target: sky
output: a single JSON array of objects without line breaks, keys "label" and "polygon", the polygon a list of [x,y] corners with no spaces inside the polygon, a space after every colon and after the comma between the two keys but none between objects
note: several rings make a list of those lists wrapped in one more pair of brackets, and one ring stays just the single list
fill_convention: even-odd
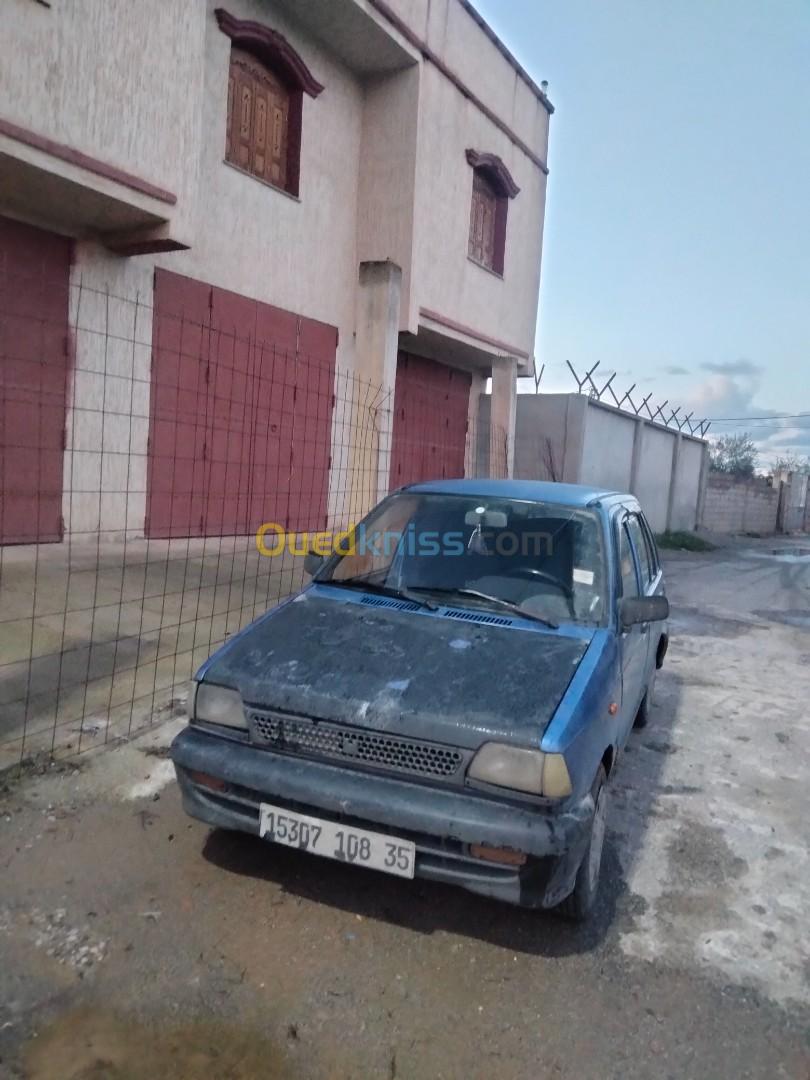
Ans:
[{"label": "sky", "polygon": [[[555,110],[550,126],[548,190],[536,352],[537,366],[545,364],[541,390],[576,390],[566,360],[581,372],[600,361],[594,380],[604,382],[612,371],[621,394],[636,382],[635,402],[650,394],[699,417],[715,418],[710,435],[747,430],[758,440],[762,468],[787,452],[810,456],[810,1],[804,0],[474,0],[478,9],[538,83],[546,78]],[[807,412],[796,419],[752,419]],[[535,391],[527,379],[520,389]]]}]

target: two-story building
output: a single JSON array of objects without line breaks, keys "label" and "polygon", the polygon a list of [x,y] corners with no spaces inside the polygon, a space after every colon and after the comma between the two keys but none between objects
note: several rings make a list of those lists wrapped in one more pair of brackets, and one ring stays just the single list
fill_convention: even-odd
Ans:
[{"label": "two-story building", "polygon": [[517,375],[532,371],[546,189],[549,100],[466,0],[81,0],[6,0],[0,53],[0,543],[59,541],[66,533],[165,537],[250,534],[262,521],[277,520],[292,529],[321,528],[356,515],[390,487],[430,476],[462,475],[468,470],[479,395],[491,376],[491,468],[510,470]]}]

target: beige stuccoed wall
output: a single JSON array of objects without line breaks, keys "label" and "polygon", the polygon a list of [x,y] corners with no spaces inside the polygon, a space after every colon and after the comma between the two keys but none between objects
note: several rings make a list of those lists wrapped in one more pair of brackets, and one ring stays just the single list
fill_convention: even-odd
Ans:
[{"label": "beige stuccoed wall", "polygon": [[[546,176],[430,63],[422,69],[423,85],[420,120],[412,306],[422,306],[532,355],[537,311],[546,182]],[[504,271],[503,279],[471,261],[467,256],[473,171],[465,157],[467,147],[500,155],[521,190],[516,198],[509,200]]]},{"label": "beige stuccoed wall", "polygon": [[387,0],[390,7],[442,60],[463,81],[541,157],[545,159],[548,131],[548,112],[525,81],[458,0]]},{"label": "beige stuccoed wall", "polygon": [[[127,259],[114,256],[93,242],[78,242],[72,275],[74,306],[76,372],[67,425],[67,452],[65,462],[65,519],[68,532],[91,535],[96,529],[113,536],[125,530],[142,534],[145,509],[149,371],[153,269],[156,265],[339,327],[338,364],[340,370],[355,370],[355,307],[357,272],[357,197],[364,94],[361,83],[326,51],[304,35],[273,4],[235,0],[228,9],[239,18],[261,18],[285,34],[326,88],[316,101],[304,96],[300,198],[295,199],[223,163],[230,40],[218,28],[210,1],[205,26],[204,86],[202,90],[199,161],[192,171],[200,182],[190,251]],[[138,332],[129,374],[124,371],[125,355],[115,338],[128,336],[138,307]],[[355,382],[337,379],[341,393],[365,401]],[[121,455],[126,447],[131,457],[129,470]],[[347,408],[338,403],[335,415],[347,416]],[[133,401],[133,420],[126,413],[130,394]],[[109,292],[113,299],[109,306],[102,294]],[[332,504],[343,496],[332,492]]]},{"label": "beige stuccoed wall", "polygon": [[[414,284],[402,313],[402,328],[416,331],[420,306],[532,355],[537,312],[547,175],[430,62],[421,64],[422,89],[420,97],[413,277]],[[390,5],[445,63],[545,164],[547,160],[549,115],[545,106],[458,0],[394,0]],[[509,203],[504,275],[502,280],[466,259],[473,171],[464,157],[467,147],[500,155],[522,192]]]},{"label": "beige stuccoed wall", "polygon": [[361,82],[323,46],[301,30],[284,9],[268,0],[228,0],[227,9],[238,18],[259,20],[284,33],[326,88],[315,101],[304,94],[300,200],[296,200],[224,164],[227,87],[230,39],[219,30],[214,15],[217,0],[69,0],[59,0],[49,9],[28,0],[7,0],[0,57],[0,117],[132,173],[177,194],[177,206],[170,210],[173,224],[182,220],[182,238],[191,245],[188,252],[126,260],[115,266],[104,258],[94,268],[89,253],[78,252],[85,279],[102,286],[112,273],[119,289],[138,279],[145,263],[165,267],[339,326],[342,343],[351,344],[357,271],[357,202],[364,92]]},{"label": "beige stuccoed wall", "polygon": [[210,0],[206,23],[202,141],[199,159],[200,193],[195,243],[191,251],[164,261],[183,273],[339,327],[342,351],[351,345],[357,275],[357,196],[362,124],[363,90],[358,79],[288,18],[285,12],[272,3],[229,0],[228,11],[238,18],[259,20],[282,32],[326,89],[314,100],[305,94],[303,100],[300,194],[297,200],[224,163],[227,86],[231,41],[218,27],[213,12],[218,3]]},{"label": "beige stuccoed wall", "polygon": [[177,230],[186,237],[193,219],[203,77],[202,57],[205,11],[202,0],[104,0],[54,0],[50,8],[27,0],[4,0],[2,16],[2,40],[0,44],[0,118],[127,171],[178,196],[171,214]]},{"label": "beige stuccoed wall", "polygon": [[[46,8],[29,0],[7,0],[0,68],[0,116],[175,192],[178,204],[169,210],[172,234],[190,244],[189,252],[152,261],[339,326],[344,345],[352,337],[358,264],[365,260],[393,259],[403,270],[400,328],[417,332],[420,306],[531,353],[537,304],[545,188],[544,174],[429,61],[406,64],[398,71],[359,78],[295,19],[295,8],[268,0],[229,0],[228,9],[236,17],[260,20],[285,34],[326,88],[316,100],[304,96],[300,202],[223,165],[229,39],[219,30],[213,14],[217,0],[70,0]],[[398,0],[393,6],[409,25],[544,160],[549,122],[546,108],[457,0]],[[504,281],[466,259],[472,174],[463,152],[469,147],[500,154],[523,190],[510,202]]]},{"label": "beige stuccoed wall", "polygon": [[[294,6],[274,0],[228,0],[227,9],[239,19],[254,19],[281,31],[325,88],[316,100],[304,95],[300,198],[296,200],[223,163],[230,42],[215,23],[216,0],[57,0],[50,9],[29,0],[6,0],[0,56],[0,117],[173,191],[179,201],[170,211],[172,232],[191,246],[187,252],[129,258],[115,257],[90,238],[78,237],[72,274],[76,372],[67,425],[65,518],[69,532],[138,530],[143,526],[153,271],[157,265],[328,323],[339,328],[338,368],[370,379],[375,369],[358,361],[355,343],[359,263],[387,258],[403,268],[399,328],[418,331],[420,306],[529,353],[533,351],[546,183],[542,171],[435,67],[405,49],[399,70],[360,76],[296,19]],[[545,160],[549,115],[535,95],[457,0],[395,2],[405,20],[491,108]],[[505,274],[503,281],[467,259],[472,171],[464,156],[467,147],[500,154],[522,191],[509,205]],[[130,355],[115,339],[129,336],[130,314],[138,325]]]},{"label": "beige stuccoed wall", "polygon": [[415,63],[405,69],[366,80],[364,90],[359,180],[357,199],[358,212],[357,254],[359,263],[386,260],[394,261],[402,270],[400,317],[398,325],[407,326],[410,304],[413,251],[415,193],[416,186],[419,107],[421,67]]}]

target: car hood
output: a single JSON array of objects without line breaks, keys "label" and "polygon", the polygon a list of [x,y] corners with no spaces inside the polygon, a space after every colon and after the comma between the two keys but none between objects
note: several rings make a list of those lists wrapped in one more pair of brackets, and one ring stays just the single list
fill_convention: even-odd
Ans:
[{"label": "car hood", "polygon": [[464,612],[462,620],[422,609],[401,611],[379,607],[380,598],[314,588],[300,594],[248,628],[216,654],[203,671],[204,680],[239,689],[246,704],[475,749],[491,737],[530,744],[540,739],[588,647],[589,639],[549,631],[540,624],[489,625],[466,621],[471,617],[489,617],[487,612]]}]

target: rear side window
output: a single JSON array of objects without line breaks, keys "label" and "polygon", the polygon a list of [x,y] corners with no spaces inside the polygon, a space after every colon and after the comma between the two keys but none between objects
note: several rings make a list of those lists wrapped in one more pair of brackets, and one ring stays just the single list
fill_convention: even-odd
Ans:
[{"label": "rear side window", "polygon": [[637,554],[641,570],[643,587],[649,586],[655,576],[654,563],[649,544],[638,514],[630,514],[627,519],[627,527]]},{"label": "rear side window", "polygon": [[660,569],[660,563],[657,548],[652,531],[646,519],[642,513],[639,518],[647,545],[650,556],[653,577],[657,576]]},{"label": "rear side window", "polygon": [[620,528],[620,541],[619,546],[620,568],[622,583],[622,596],[627,597],[634,597],[639,595],[638,579],[628,529],[628,520]]}]

